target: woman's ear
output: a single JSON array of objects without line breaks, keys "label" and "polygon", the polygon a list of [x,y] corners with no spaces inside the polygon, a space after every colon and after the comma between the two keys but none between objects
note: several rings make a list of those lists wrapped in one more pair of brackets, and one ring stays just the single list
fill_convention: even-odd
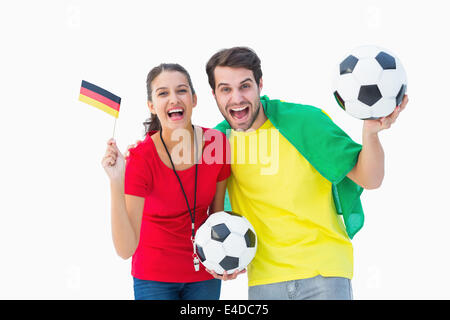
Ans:
[{"label": "woman's ear", "polygon": [[193,108],[196,107],[197,103],[197,95],[195,94],[193,94]]},{"label": "woman's ear", "polygon": [[152,102],[148,100],[147,103],[149,109],[152,114],[156,114],[156,111],[154,110],[154,106]]}]

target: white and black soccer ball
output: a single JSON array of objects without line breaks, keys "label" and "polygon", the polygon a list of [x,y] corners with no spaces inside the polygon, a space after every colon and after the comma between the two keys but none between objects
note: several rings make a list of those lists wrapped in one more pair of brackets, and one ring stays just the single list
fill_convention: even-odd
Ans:
[{"label": "white and black soccer ball", "polygon": [[223,274],[225,270],[229,274],[234,272],[243,270],[251,262],[255,255],[257,247],[257,238],[254,228],[246,218],[234,213],[221,211],[211,215],[197,231],[195,237],[196,252],[202,264],[208,269],[213,270],[218,274]]},{"label": "white and black soccer ball", "polygon": [[387,116],[393,112],[396,106],[400,104],[406,91],[407,85],[406,73],[399,59],[391,52],[385,49],[371,45],[357,47],[352,50],[340,63],[335,74],[334,93],[335,98],[341,108],[354,117],[364,120],[369,119],[376,119]]}]

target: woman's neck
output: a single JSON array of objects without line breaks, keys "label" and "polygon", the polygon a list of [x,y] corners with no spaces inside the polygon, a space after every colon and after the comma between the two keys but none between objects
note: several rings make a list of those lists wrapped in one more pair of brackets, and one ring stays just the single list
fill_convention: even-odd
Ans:
[{"label": "woman's neck", "polygon": [[162,137],[169,151],[176,145],[181,142],[180,139],[187,139],[187,134],[191,141],[191,145],[193,145],[194,139],[194,132],[193,127],[191,123],[190,123],[184,128],[178,128],[174,129],[166,127],[162,128]]}]

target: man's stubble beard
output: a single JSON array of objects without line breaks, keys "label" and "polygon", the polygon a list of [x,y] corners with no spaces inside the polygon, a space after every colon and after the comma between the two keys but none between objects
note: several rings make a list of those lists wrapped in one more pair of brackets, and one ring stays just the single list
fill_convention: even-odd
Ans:
[{"label": "man's stubble beard", "polygon": [[[261,106],[259,95],[258,96],[257,101],[256,99],[251,106],[256,105],[258,106],[253,115],[250,116],[252,117],[247,128],[233,128],[229,118],[233,118],[232,117],[230,114],[229,117],[221,112],[225,119],[228,123],[232,129],[238,132],[242,132],[246,131],[251,128],[259,114]],[[227,108],[224,109],[227,110]]]}]

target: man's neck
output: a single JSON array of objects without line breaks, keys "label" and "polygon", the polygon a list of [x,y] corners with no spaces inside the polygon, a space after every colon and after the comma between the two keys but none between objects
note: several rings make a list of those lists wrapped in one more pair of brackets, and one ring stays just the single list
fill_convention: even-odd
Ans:
[{"label": "man's neck", "polygon": [[258,129],[267,121],[268,118],[265,114],[264,109],[261,102],[260,101],[260,105],[257,117],[256,118],[252,125],[246,132],[259,130]]}]

